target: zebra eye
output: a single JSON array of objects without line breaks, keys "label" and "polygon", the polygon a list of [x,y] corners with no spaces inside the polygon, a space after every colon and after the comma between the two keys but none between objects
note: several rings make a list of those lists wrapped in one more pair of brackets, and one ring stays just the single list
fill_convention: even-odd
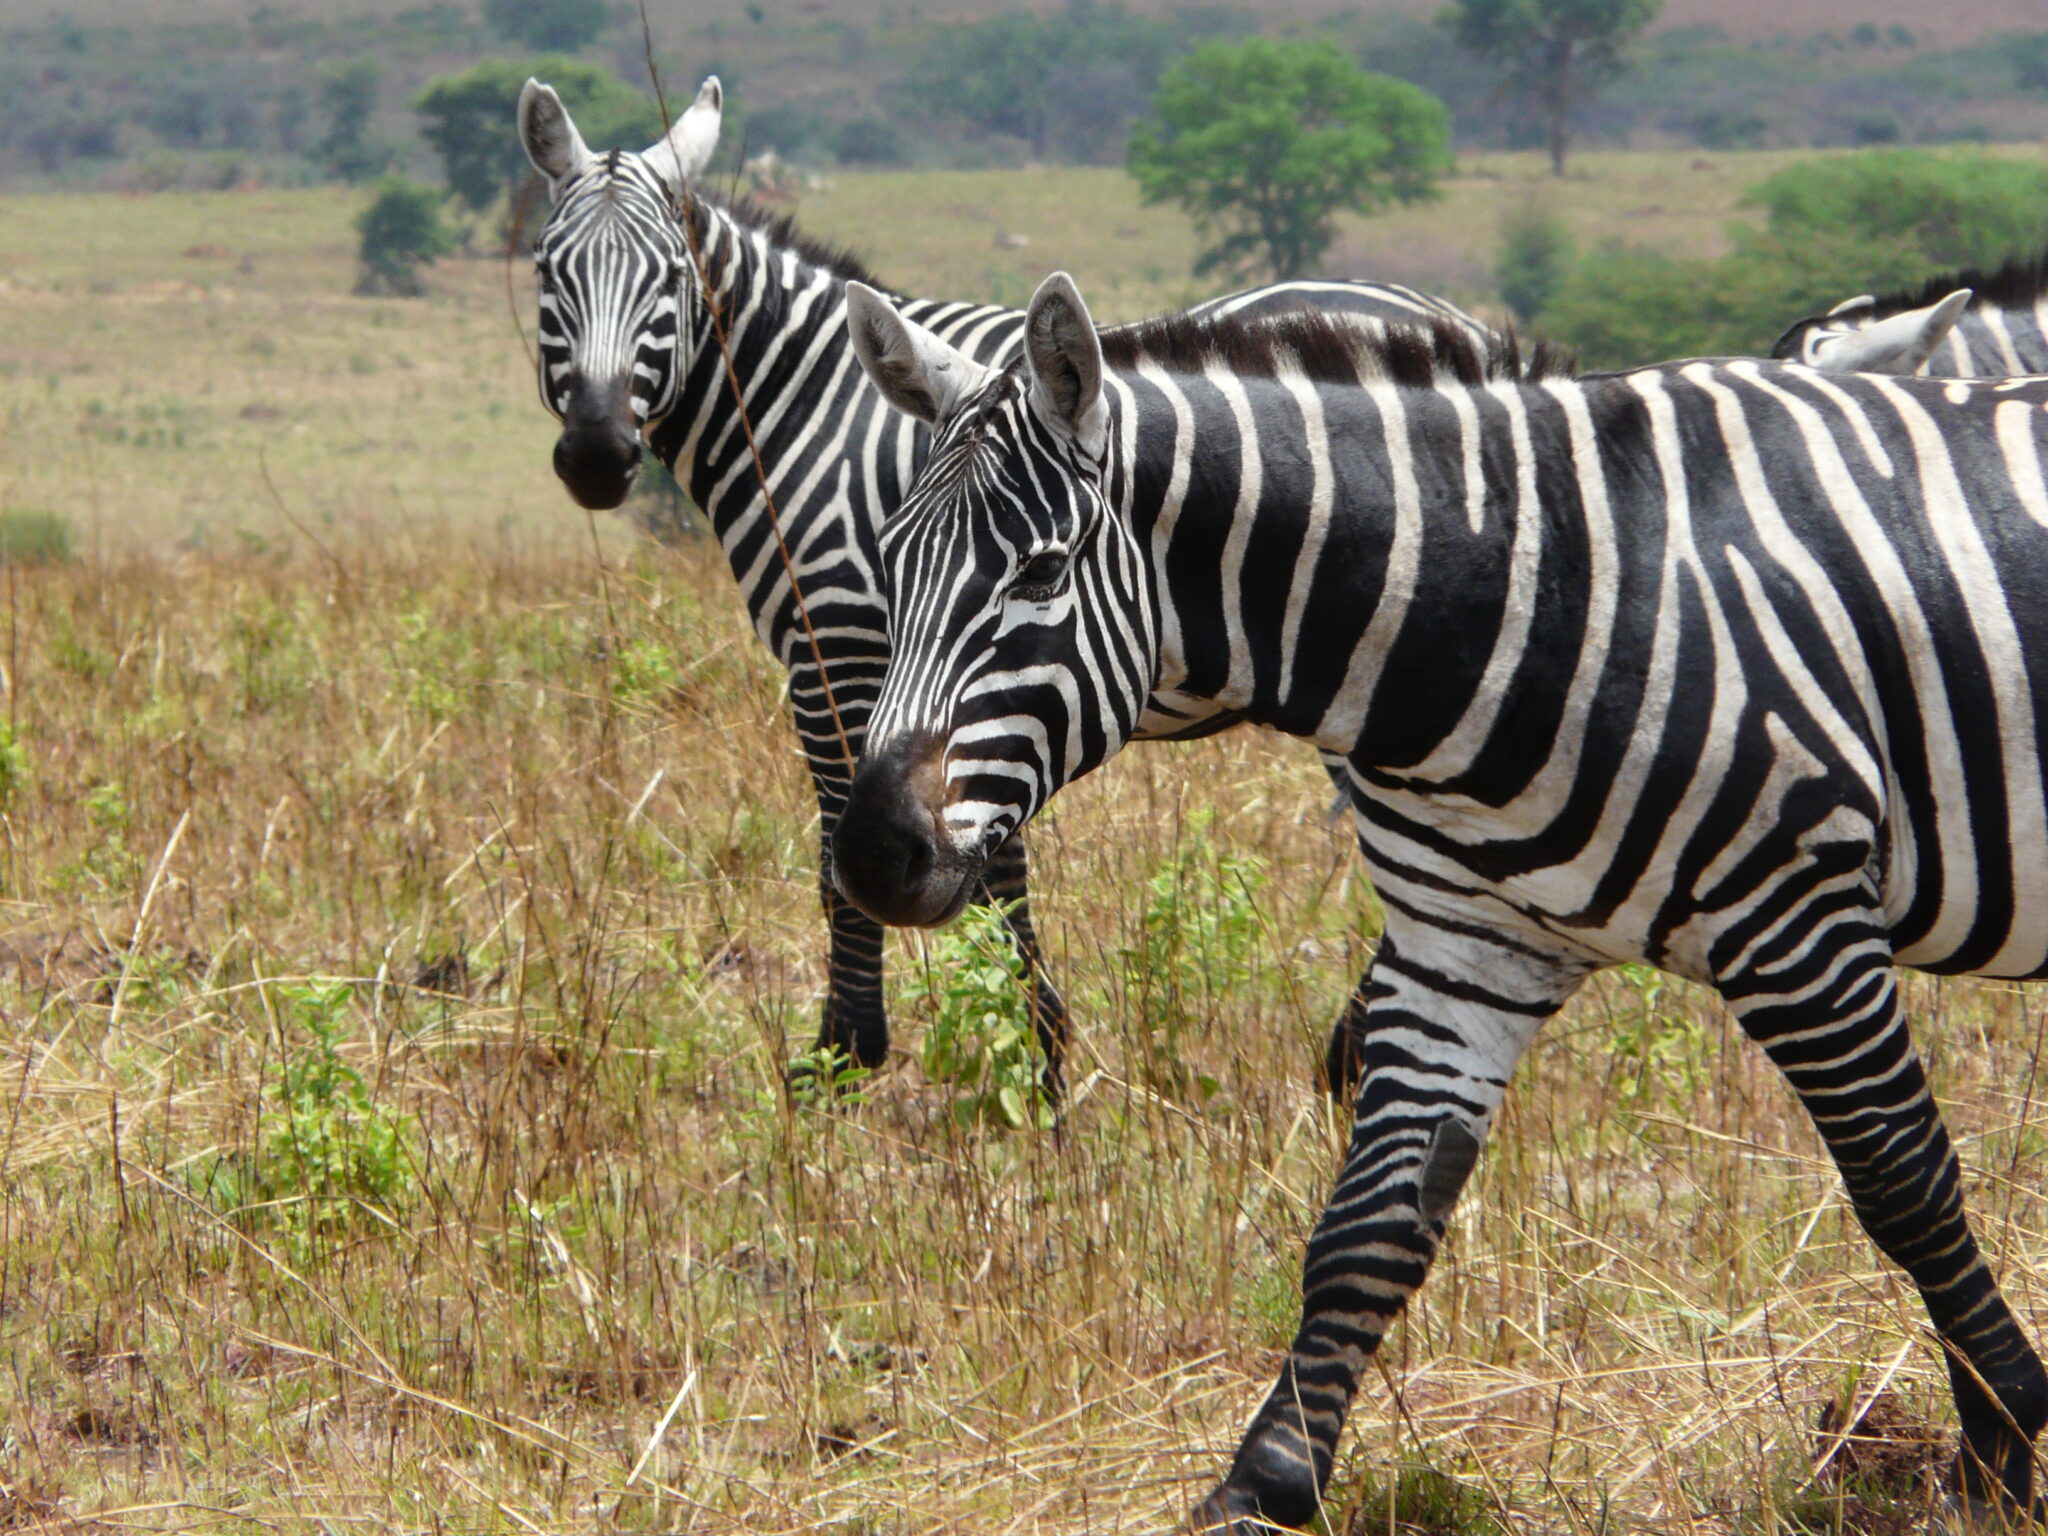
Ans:
[{"label": "zebra eye", "polygon": [[1022,565],[1013,583],[1015,589],[1027,591],[1048,589],[1057,583],[1066,572],[1070,558],[1064,550],[1050,549],[1033,554]]}]

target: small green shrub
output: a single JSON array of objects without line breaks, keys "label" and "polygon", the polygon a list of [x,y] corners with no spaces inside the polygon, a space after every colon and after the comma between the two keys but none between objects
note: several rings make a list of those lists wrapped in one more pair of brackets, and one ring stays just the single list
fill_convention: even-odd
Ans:
[{"label": "small green shrub", "polygon": [[0,562],[28,565],[48,564],[69,560],[72,556],[72,531],[69,519],[58,512],[36,509],[13,509],[0,512]]},{"label": "small green shrub", "polygon": [[1554,213],[1530,203],[1510,212],[1502,221],[1500,247],[1494,274],[1503,300],[1521,323],[1531,323],[1543,312],[1562,280],[1572,259],[1572,242],[1561,220]]},{"label": "small green shrub", "polygon": [[27,750],[20,740],[13,726],[4,720],[0,720],[0,812],[11,810],[30,781],[30,764]]},{"label": "small green shrub", "polygon": [[357,295],[417,296],[424,291],[419,269],[455,248],[455,234],[442,217],[438,193],[396,174],[380,181],[375,199],[355,221],[360,237]]},{"label": "small green shrub", "polygon": [[362,1076],[340,1056],[339,1041],[354,994],[351,982],[333,981],[275,987],[273,994],[283,1005],[281,1022],[303,1032],[308,1041],[285,1062],[275,1093],[277,1109],[262,1143],[254,1193],[277,1208],[288,1227],[304,1232],[344,1226],[356,1215],[358,1203],[391,1212],[407,1207],[417,1190],[408,1144],[412,1119],[374,1103]]},{"label": "small green shrub", "polygon": [[983,1122],[1014,1130],[1051,1129],[1056,1116],[1043,1084],[1044,1055],[1032,1021],[1033,996],[1022,959],[1010,937],[1004,912],[994,907],[973,906],[937,938],[932,962],[914,973],[906,1000],[928,1020],[922,1047],[922,1062],[926,1079],[952,1089],[954,1115],[963,1124]]}]

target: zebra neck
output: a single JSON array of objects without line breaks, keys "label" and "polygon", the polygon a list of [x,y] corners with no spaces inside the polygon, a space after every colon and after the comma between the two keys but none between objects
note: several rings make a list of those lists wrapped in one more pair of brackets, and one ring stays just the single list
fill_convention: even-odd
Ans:
[{"label": "zebra neck", "polygon": [[1461,740],[1483,740],[1510,692],[1547,699],[1555,683],[1517,666],[1533,615],[1584,627],[1588,561],[1571,455],[1592,430],[1578,385],[1394,388],[1211,374],[1176,391],[1139,391],[1136,429],[1122,432],[1132,470],[1125,505],[1150,554],[1160,609],[1160,660],[1154,706],[1182,714],[1229,711],[1387,771],[1426,777],[1470,767]]},{"label": "zebra neck", "polygon": [[694,287],[686,299],[683,370],[674,407],[653,434],[650,445],[721,532],[755,512],[775,489],[773,466],[795,462],[832,402],[859,373],[844,319],[845,278],[777,239],[776,229],[753,227],[716,205],[697,204],[699,258],[711,294]]}]

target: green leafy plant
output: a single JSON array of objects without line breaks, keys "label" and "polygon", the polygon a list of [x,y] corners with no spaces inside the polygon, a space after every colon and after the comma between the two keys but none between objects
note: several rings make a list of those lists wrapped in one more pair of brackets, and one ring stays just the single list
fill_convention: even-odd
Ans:
[{"label": "green leafy plant", "polygon": [[1442,102],[1414,85],[1363,70],[1326,42],[1276,42],[1253,38],[1241,44],[1211,41],[1164,71],[1153,100],[1153,118],[1132,133],[1127,162],[1147,201],[1180,203],[1211,242],[1194,265],[1198,274],[1234,273],[1264,265],[1282,279],[1304,275],[1332,242],[1339,211],[1370,212],[1389,202],[1415,202],[1433,195],[1436,177],[1449,167],[1449,118]]},{"label": "green leafy plant", "polygon": [[1696,1008],[1689,1008],[1670,995],[1673,982],[1662,972],[1646,964],[1632,963],[1619,966],[1616,973],[1630,994],[1615,1012],[1611,1039],[1613,1056],[1633,1070],[1632,1101],[1637,1107],[1681,1108],[1692,1105],[1709,1083],[1710,1046]]},{"label": "green leafy plant", "polygon": [[[1188,1032],[1206,1027],[1217,999],[1250,982],[1257,972],[1264,930],[1257,904],[1267,885],[1267,872],[1256,858],[1219,851],[1210,835],[1211,817],[1206,813],[1191,819],[1185,836],[1171,859],[1148,880],[1139,943],[1121,951],[1125,979],[1149,1035],[1144,1073],[1160,1088],[1179,1094],[1189,1087],[1181,1042]],[[1206,1079],[1191,1084],[1206,1097],[1216,1086]]]},{"label": "green leafy plant", "polygon": [[836,1106],[852,1107],[867,1102],[863,1086],[872,1074],[870,1070],[853,1062],[844,1050],[834,1045],[822,1045],[791,1058],[787,1065],[786,1074],[792,1100],[801,1108],[820,1108]]},{"label": "green leafy plant", "polygon": [[307,1042],[286,1060],[274,1093],[278,1112],[270,1122],[262,1146],[255,1191],[261,1199],[276,1203],[288,1225],[305,1232],[347,1225],[361,1204],[390,1211],[408,1207],[417,1189],[408,1143],[413,1121],[374,1102],[361,1074],[344,1060],[338,1048],[355,990],[349,981],[329,981],[277,986],[272,993],[282,1004],[280,1022],[303,1033]]},{"label": "green leafy plant", "polygon": [[530,173],[513,123],[520,90],[529,75],[554,86],[588,144],[599,149],[620,146],[636,150],[660,137],[663,126],[654,102],[599,65],[553,55],[518,61],[493,59],[432,81],[414,102],[425,123],[422,135],[442,160],[451,194],[464,206],[480,213]]},{"label": "green leafy plant", "polygon": [[1554,213],[1533,204],[1523,204],[1503,218],[1495,275],[1502,299],[1524,325],[1537,319],[1551,300],[1569,268],[1572,256],[1572,241],[1562,222]]},{"label": "green leafy plant", "polygon": [[39,509],[13,509],[0,512],[0,562],[24,565],[38,565],[69,560],[72,556],[72,528],[68,518],[57,512]]},{"label": "green leafy plant", "polygon": [[906,1000],[928,1020],[921,1055],[926,1079],[952,1089],[954,1115],[963,1124],[981,1122],[1018,1130],[1051,1130],[1056,1116],[1043,1082],[1045,1058],[1032,1018],[1033,997],[1022,958],[1011,939],[1004,910],[990,906],[972,906],[937,938],[931,963],[914,973]]}]

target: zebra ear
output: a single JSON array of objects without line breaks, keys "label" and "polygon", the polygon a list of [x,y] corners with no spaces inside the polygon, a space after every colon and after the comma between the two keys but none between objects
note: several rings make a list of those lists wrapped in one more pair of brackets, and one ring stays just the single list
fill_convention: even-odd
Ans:
[{"label": "zebra ear", "polygon": [[867,375],[893,407],[930,424],[948,416],[984,379],[987,371],[924,328],[903,318],[882,294],[860,282],[848,282],[846,292],[849,329],[854,349]]},{"label": "zebra ear", "polygon": [[1103,362],[1099,338],[1087,307],[1070,275],[1062,271],[1050,275],[1039,287],[1028,306],[1025,328],[1025,350],[1035,404],[1049,422],[1091,446],[1098,446],[1106,425],[1101,389]]},{"label": "zebra ear", "polygon": [[679,184],[697,179],[708,166],[716,149],[722,118],[723,92],[720,79],[714,74],[706,78],[692,104],[675,122],[666,136],[643,152],[643,157],[667,180]]},{"label": "zebra ear", "polygon": [[1926,363],[1971,302],[1973,291],[1966,288],[1954,291],[1933,305],[1888,317],[1861,329],[1819,338],[1811,344],[1812,363],[1830,371],[1913,375]]},{"label": "zebra ear", "polygon": [[553,87],[529,77],[521,91],[517,108],[517,126],[522,143],[532,165],[555,186],[585,167],[594,158]]}]

